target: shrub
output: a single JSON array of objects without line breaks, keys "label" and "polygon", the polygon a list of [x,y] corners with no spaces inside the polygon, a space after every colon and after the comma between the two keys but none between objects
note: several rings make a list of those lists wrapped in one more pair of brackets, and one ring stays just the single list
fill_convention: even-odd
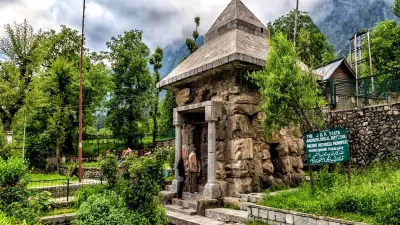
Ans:
[{"label": "shrub", "polygon": [[75,192],[74,196],[76,207],[79,208],[82,204],[82,203],[86,201],[90,196],[102,193],[105,191],[104,186],[100,185],[95,185],[93,186],[87,186],[82,188]]},{"label": "shrub", "polygon": [[11,157],[6,161],[0,158],[0,185],[3,186],[14,186],[22,179],[25,174],[28,167],[25,161],[21,158]]},{"label": "shrub", "polygon": [[101,165],[101,172],[103,177],[105,177],[110,187],[114,187],[117,181],[118,169],[118,161],[116,156],[111,154],[107,154]]},{"label": "shrub", "polygon": [[80,207],[72,224],[79,225],[93,224],[102,225],[108,225],[113,224],[120,225],[135,225],[139,224],[144,225],[151,225],[145,218],[138,214],[130,212],[122,198],[112,191],[103,194],[91,195]]}]

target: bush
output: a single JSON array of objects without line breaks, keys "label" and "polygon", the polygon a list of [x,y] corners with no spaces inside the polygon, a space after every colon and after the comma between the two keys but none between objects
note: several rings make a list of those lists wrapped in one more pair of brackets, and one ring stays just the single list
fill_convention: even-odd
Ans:
[{"label": "bush", "polygon": [[92,186],[87,186],[82,188],[75,192],[74,196],[75,202],[76,207],[79,208],[82,204],[82,203],[86,201],[90,196],[103,193],[105,190],[103,186],[101,185],[96,185]]},{"label": "bush", "polygon": [[22,179],[25,174],[28,167],[24,160],[20,158],[12,157],[6,161],[0,158],[0,185],[3,186],[14,186]]},{"label": "bush", "polygon": [[103,194],[91,195],[80,207],[72,224],[79,225],[93,224],[102,225],[110,225],[114,224],[119,225],[135,225],[139,224],[144,225],[151,225],[145,218],[138,214],[130,212],[122,198],[112,191]]},{"label": "bush", "polygon": [[103,177],[105,177],[110,187],[114,187],[117,181],[118,169],[118,162],[117,157],[111,154],[107,154],[101,165],[101,172]]}]

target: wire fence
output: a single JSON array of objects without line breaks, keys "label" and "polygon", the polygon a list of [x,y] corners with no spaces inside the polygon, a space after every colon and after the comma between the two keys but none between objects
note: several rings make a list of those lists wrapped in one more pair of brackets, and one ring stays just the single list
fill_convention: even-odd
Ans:
[{"label": "wire fence", "polygon": [[331,93],[331,97],[333,105],[336,108],[337,105],[343,103],[345,99],[355,98],[351,100],[358,106],[364,106],[373,105],[396,102],[400,102],[400,70],[394,71],[377,75],[360,78],[356,80],[348,81],[337,83],[333,85],[333,90]]},{"label": "wire fence", "polygon": [[108,182],[105,182],[102,177],[98,180],[94,179],[82,179],[80,183],[77,179],[60,179],[44,180],[30,181],[28,184],[28,188],[32,190],[39,191],[46,191],[50,192],[51,196],[51,202],[60,203],[66,203],[70,202],[74,200],[74,193],[81,188],[91,186],[98,185],[102,185]]}]

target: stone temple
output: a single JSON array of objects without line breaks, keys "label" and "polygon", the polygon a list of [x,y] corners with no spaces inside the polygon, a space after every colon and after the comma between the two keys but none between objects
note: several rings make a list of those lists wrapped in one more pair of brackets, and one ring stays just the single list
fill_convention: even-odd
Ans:
[{"label": "stone temple", "polygon": [[[176,162],[182,157],[186,161],[191,150],[195,151],[201,167],[197,185],[205,198],[236,197],[240,194],[260,191],[276,184],[291,186],[296,186],[304,178],[302,158],[304,144],[299,130],[295,128],[284,129],[273,137],[271,141],[267,142],[262,125],[262,120],[265,115],[260,111],[261,100],[257,87],[250,83],[246,77],[248,72],[262,69],[269,51],[267,40],[270,35],[266,26],[239,0],[232,0],[205,35],[205,44],[173,70],[170,74],[157,84],[158,88],[171,90],[175,92],[178,105],[174,110],[174,124],[176,128]],[[173,188],[176,192],[177,178],[173,183]]]}]

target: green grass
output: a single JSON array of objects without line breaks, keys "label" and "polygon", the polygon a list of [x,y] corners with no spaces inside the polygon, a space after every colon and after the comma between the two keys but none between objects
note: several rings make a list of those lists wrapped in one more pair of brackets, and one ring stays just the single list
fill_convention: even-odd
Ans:
[{"label": "green grass", "polygon": [[269,224],[265,222],[255,221],[250,221],[252,222],[247,222],[246,225],[267,225]]},{"label": "green grass", "polygon": [[240,207],[236,205],[229,203],[224,203],[224,208],[236,210],[240,210]]},{"label": "green grass", "polygon": [[44,216],[63,215],[62,214],[76,213],[75,212],[79,209],[73,208],[58,208],[56,209],[55,209],[46,213]]},{"label": "green grass", "polygon": [[[50,186],[65,185],[66,183],[65,179],[69,179],[67,178],[69,177],[61,175],[57,173],[47,174],[35,174],[31,173],[33,174],[29,174],[29,180],[32,181],[41,181],[39,182],[29,182],[27,186],[28,188],[37,187]],[[70,182],[75,181],[78,179],[74,176],[75,177],[70,178]]]},{"label": "green grass", "polygon": [[283,192],[272,196],[266,193],[263,201],[259,204],[271,207],[292,210],[321,216],[325,216],[372,224],[400,224],[400,165],[379,164],[372,167],[364,171],[355,171],[352,175],[351,185],[348,183],[347,174],[339,169],[332,173],[328,172],[327,168],[315,173],[315,181],[316,185],[313,188],[310,184],[305,183],[294,192]]}]

